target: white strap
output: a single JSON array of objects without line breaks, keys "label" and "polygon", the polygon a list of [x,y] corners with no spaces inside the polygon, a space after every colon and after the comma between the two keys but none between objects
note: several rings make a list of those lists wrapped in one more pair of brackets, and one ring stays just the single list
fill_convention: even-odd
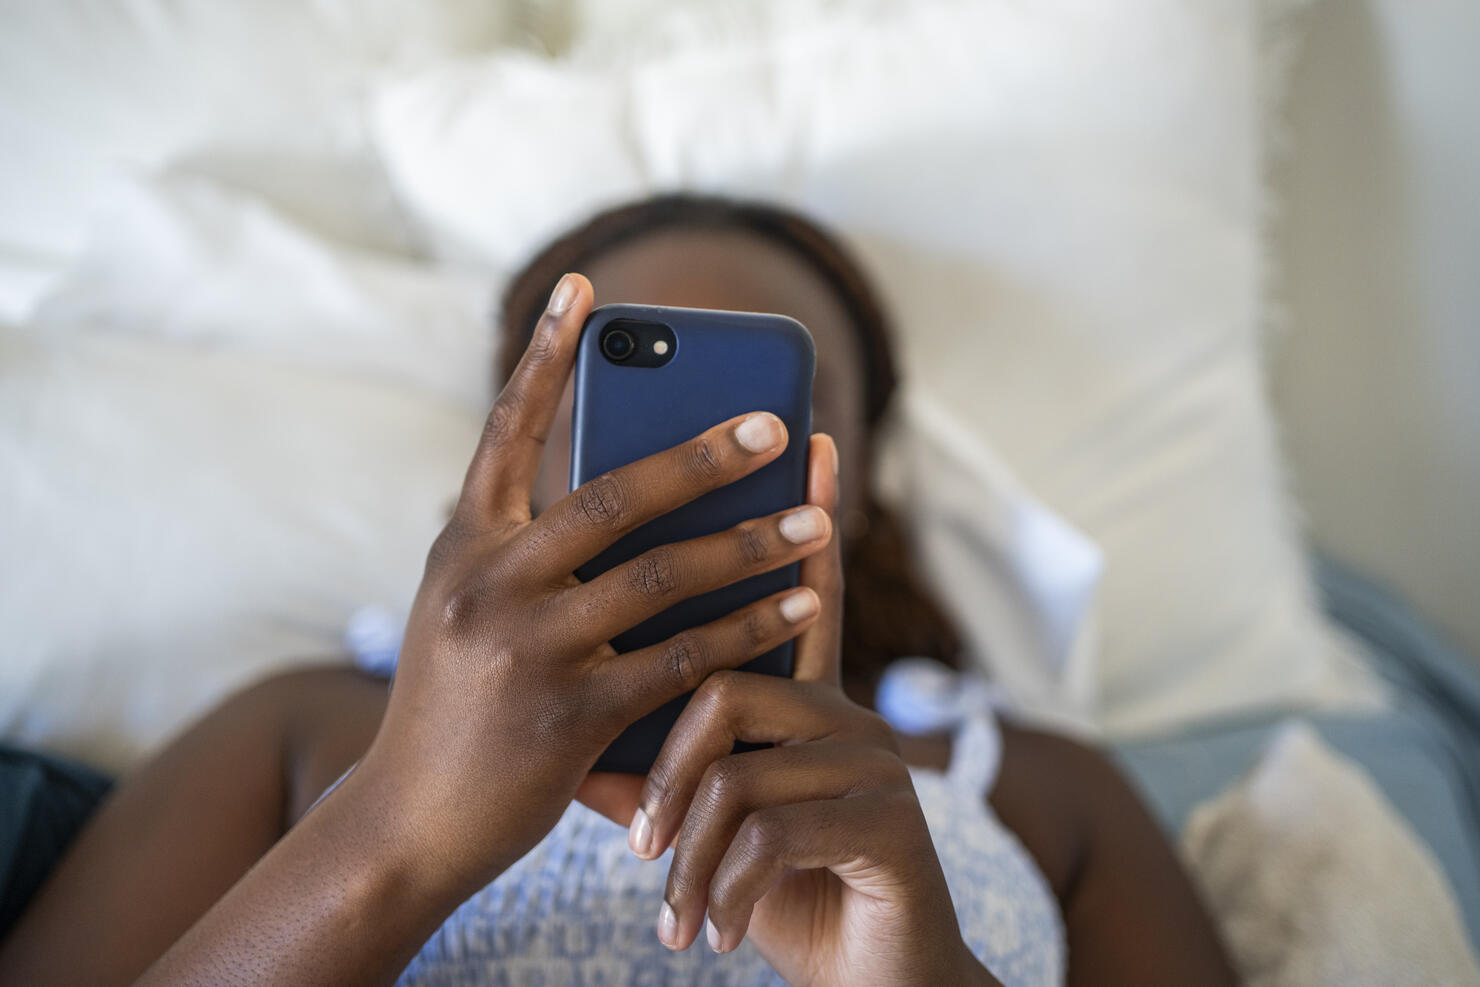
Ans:
[{"label": "white strap", "polygon": [[895,661],[887,667],[876,692],[876,709],[897,731],[916,735],[955,730],[951,761],[947,776],[952,784],[980,796],[986,794],[995,782],[1000,766],[1003,741],[994,711],[1005,704],[1005,693],[976,673],[959,673],[931,658],[910,658]]},{"label": "white strap", "polygon": [[1003,747],[1001,729],[995,716],[991,712],[973,715],[962,725],[955,734],[947,777],[949,785],[982,799],[989,794],[1000,771]]},{"label": "white strap", "polygon": [[397,664],[406,622],[404,617],[399,617],[382,608],[367,606],[354,612],[347,623],[344,635],[345,644],[353,656],[355,664],[361,671],[384,678],[393,677]]},{"label": "white strap", "polygon": [[993,710],[1005,702],[1005,693],[976,673],[959,673],[936,660],[925,658],[907,658],[894,661],[885,670],[876,693],[876,709],[890,724],[903,733],[920,735],[939,732],[957,727],[976,714]]}]

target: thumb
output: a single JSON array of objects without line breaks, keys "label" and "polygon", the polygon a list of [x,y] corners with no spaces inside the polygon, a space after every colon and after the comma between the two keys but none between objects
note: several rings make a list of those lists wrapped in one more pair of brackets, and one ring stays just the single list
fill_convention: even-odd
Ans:
[{"label": "thumb", "polygon": [[576,793],[576,800],[609,819],[625,827],[629,826],[639,802],[644,776],[611,772],[592,772],[583,780]]},{"label": "thumb", "polygon": [[836,445],[830,436],[819,432],[810,438],[807,501],[824,509],[834,521],[832,538],[828,546],[804,560],[800,568],[800,584],[814,589],[821,602],[820,618],[796,639],[794,679],[840,683],[840,657],[843,587],[839,529],[835,518],[838,495],[838,455]]}]

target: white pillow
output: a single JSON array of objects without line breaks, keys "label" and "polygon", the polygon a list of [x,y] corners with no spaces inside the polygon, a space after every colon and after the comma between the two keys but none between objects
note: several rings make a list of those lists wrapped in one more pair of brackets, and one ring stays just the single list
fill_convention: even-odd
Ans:
[{"label": "white pillow", "polygon": [[[1119,734],[1165,729],[1187,720],[1260,708],[1349,701],[1361,689],[1343,680],[1343,649],[1316,612],[1282,481],[1260,371],[1260,135],[1257,6],[1245,0],[1021,3],[954,0],[764,0],[732,5],[681,4],[591,38],[577,33],[571,53],[557,60],[514,51],[387,78],[372,109],[377,145],[401,199],[440,255],[505,274],[552,234],[615,201],[681,187],[763,197],[794,205],[841,230],[869,263],[904,330],[904,364],[915,382],[1003,456],[1030,489],[1105,550],[1099,692],[1105,727]],[[965,613],[980,588],[957,580],[945,583],[947,603]],[[913,511],[926,527],[941,516],[925,483]]]},{"label": "white pillow", "polygon": [[492,290],[485,278],[434,268],[394,256],[331,242],[283,215],[273,203],[197,175],[167,174],[110,184],[100,202],[87,243],[76,263],[37,305],[27,328],[59,337],[78,327],[149,336],[187,344],[256,353],[281,361],[415,387],[431,397],[453,400],[479,415],[487,408],[493,375]]},{"label": "white pillow", "polygon": [[197,178],[168,175],[124,186],[109,200],[81,261],[41,305],[34,323],[0,337],[0,472],[13,481],[0,486],[0,622],[8,638],[0,672],[0,736],[67,752],[120,770],[237,686],[286,662],[342,656],[341,635],[349,615],[366,604],[405,610],[414,592],[427,550],[454,498],[487,406],[492,370],[489,294],[484,282],[319,239],[254,198]]},{"label": "white pillow", "polygon": [[356,96],[369,69],[393,62],[481,48],[507,36],[515,25],[515,6],[463,0],[358,0],[354,3],[304,3],[245,0],[26,0],[7,4],[0,16],[0,135],[0,316],[19,319],[82,245],[88,213],[109,177],[187,158],[199,169],[269,192],[341,236],[377,243],[399,243],[400,230],[377,171],[366,155]]},{"label": "white pillow", "polygon": [[56,339],[7,331],[0,335],[0,469],[8,479],[0,493],[0,624],[5,630],[4,658],[0,662],[0,736],[61,750],[112,769],[124,767],[233,688],[286,661],[340,656],[344,622],[357,607],[372,602],[404,606],[415,590],[429,546],[455,496],[482,418],[398,386],[291,366],[272,359],[103,333]]}]

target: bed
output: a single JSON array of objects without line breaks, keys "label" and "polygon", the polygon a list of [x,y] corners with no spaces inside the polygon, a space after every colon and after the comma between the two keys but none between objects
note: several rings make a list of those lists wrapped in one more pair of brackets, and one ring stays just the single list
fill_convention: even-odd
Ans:
[{"label": "bed", "polygon": [[[7,12],[0,42],[0,121],[9,136],[0,191],[0,538],[8,550],[0,571],[0,732],[120,771],[234,687],[309,655],[343,654],[345,625],[364,606],[404,613],[489,401],[497,287],[543,238],[602,205],[660,190],[690,189],[780,200],[831,224],[871,269],[899,322],[906,378],[878,483],[913,518],[926,572],[965,630],[975,668],[1003,690],[1017,716],[1110,744],[1201,876],[1254,983],[1344,982],[1296,964],[1374,943],[1355,979],[1379,984],[1391,969],[1470,971],[1480,918],[1480,666],[1359,575],[1328,564],[1312,577],[1265,390],[1268,285],[1266,164],[1304,3],[1140,0],[1130,5],[872,0],[471,3],[376,0],[355,6],[67,2]],[[1266,793],[1304,778],[1359,801],[1410,895],[1282,942],[1244,921],[1252,905],[1220,883],[1233,863],[1299,851],[1299,838],[1340,842],[1328,819],[1267,829]],[[1395,914],[1441,931],[1405,940]],[[1249,840],[1212,842],[1235,821]]]}]

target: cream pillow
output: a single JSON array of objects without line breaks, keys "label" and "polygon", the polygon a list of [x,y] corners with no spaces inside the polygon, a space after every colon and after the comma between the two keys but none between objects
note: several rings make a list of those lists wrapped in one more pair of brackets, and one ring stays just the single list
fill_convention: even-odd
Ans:
[{"label": "cream pillow", "polygon": [[[1189,720],[1256,709],[1353,701],[1363,687],[1346,679],[1344,648],[1316,612],[1282,479],[1259,364],[1261,144],[1258,7],[1247,0],[1019,3],[954,0],[760,0],[733,5],[636,5],[656,12],[587,36],[575,22],[571,49],[559,59],[512,51],[387,77],[371,108],[376,144],[402,203],[438,256],[505,275],[549,236],[603,206],[659,190],[694,189],[781,200],[840,229],[871,266],[903,329],[904,362],[915,384],[1003,456],[1030,490],[1104,549],[1098,693],[1102,725],[1118,734],[1163,730]],[[956,572],[936,573],[957,612],[972,608],[976,585]],[[922,525],[937,523],[928,482],[912,506]]]},{"label": "cream pillow", "polygon": [[200,170],[270,194],[339,237],[399,246],[400,229],[365,145],[357,101],[367,72],[387,64],[486,48],[510,35],[518,25],[515,6],[464,0],[359,0],[353,3],[260,2],[252,0],[34,0],[6,4],[0,16],[0,230],[0,318],[21,319],[83,247],[89,214],[111,178],[187,161]]},{"label": "cream pillow", "polygon": [[275,668],[307,659],[343,660],[342,634],[350,614],[369,604],[405,611],[417,586],[428,549],[453,502],[487,407],[492,364],[487,285],[317,238],[253,197],[197,179],[167,177],[135,183],[109,207],[84,258],[40,307],[45,322],[0,333],[0,529],[0,625],[7,635],[0,670],[0,737],[67,752],[113,770],[125,768],[233,689]]},{"label": "cream pillow", "polygon": [[404,606],[415,591],[430,543],[443,525],[483,417],[394,385],[293,366],[248,353],[202,350],[115,334],[91,333],[66,340],[0,332],[0,460],[8,480],[0,496],[0,541],[7,549],[0,575],[0,624],[7,633],[0,664],[0,733],[10,742],[57,749],[116,771],[132,763],[232,689],[286,663],[342,655],[341,634],[349,615],[368,602]]}]

